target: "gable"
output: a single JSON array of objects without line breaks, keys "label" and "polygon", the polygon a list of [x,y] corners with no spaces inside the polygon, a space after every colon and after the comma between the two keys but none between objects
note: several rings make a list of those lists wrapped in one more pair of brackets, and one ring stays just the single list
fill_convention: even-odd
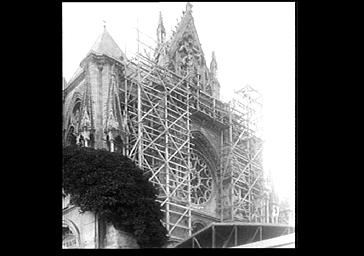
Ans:
[{"label": "gable", "polygon": [[185,47],[190,46],[194,54],[199,54],[201,65],[206,65],[203,51],[202,50],[201,45],[195,25],[191,13],[185,14],[180,23],[174,36],[170,41],[169,54],[171,56],[175,56],[176,52],[180,51],[182,46],[185,45]]}]

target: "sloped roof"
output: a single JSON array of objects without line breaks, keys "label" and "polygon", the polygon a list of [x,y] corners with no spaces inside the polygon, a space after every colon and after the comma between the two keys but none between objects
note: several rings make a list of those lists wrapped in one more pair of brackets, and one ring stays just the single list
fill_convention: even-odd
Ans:
[{"label": "sloped roof", "polygon": [[99,36],[89,52],[93,52],[97,54],[104,54],[113,58],[118,59],[122,58],[126,59],[125,55],[119,47],[106,29],[107,28],[104,28],[103,33]]},{"label": "sloped roof", "polygon": [[[125,55],[106,29],[104,26],[104,29],[102,33],[97,39],[93,45],[91,49],[86,56],[87,56],[91,53],[99,54],[103,54],[112,58],[120,60],[121,58],[126,59],[126,55]],[[83,60],[78,68],[74,74],[66,85],[64,89],[68,88],[84,71],[82,64]]]},{"label": "sloped roof", "polygon": [[66,85],[64,89],[68,88],[79,76],[84,70],[82,67],[78,67],[74,74],[73,75],[70,79],[68,83]]}]

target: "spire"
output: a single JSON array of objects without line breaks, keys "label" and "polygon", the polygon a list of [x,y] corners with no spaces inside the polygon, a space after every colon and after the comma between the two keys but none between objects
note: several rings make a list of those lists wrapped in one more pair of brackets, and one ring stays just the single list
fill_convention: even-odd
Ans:
[{"label": "spire", "polygon": [[160,10],[160,12],[159,15],[160,13],[159,18],[159,22],[158,27],[162,27],[161,28],[165,33],[165,27],[164,29],[162,14]]},{"label": "spire", "polygon": [[212,90],[212,96],[217,99],[220,99],[220,83],[218,82],[217,75],[217,63],[215,55],[215,54],[214,50],[212,53],[212,57],[210,65],[211,84]]},{"label": "spire", "polygon": [[159,21],[157,29],[157,35],[158,45],[162,43],[164,43],[166,34],[165,28],[163,22],[162,14],[160,11],[159,20]]},{"label": "spire", "polygon": [[187,2],[186,7],[186,12],[188,13],[192,13],[192,9],[193,5],[189,2]]},{"label": "spire", "polygon": [[104,54],[108,56],[112,57],[116,59],[120,59],[121,58],[126,59],[125,55],[116,43],[109,33],[106,28],[105,22],[104,20],[103,31],[101,35],[100,35],[92,47],[90,51],[91,52],[93,52],[97,54]]},{"label": "spire", "polygon": [[215,53],[213,50],[212,55],[212,59],[210,65],[210,71],[214,78],[215,76],[216,78],[217,70],[217,63],[215,55]]},{"label": "spire", "polygon": [[[115,116],[114,112],[113,107],[115,103],[115,98],[113,97],[109,97],[107,101],[108,107],[108,113],[106,127],[106,131],[108,132],[114,130],[118,130],[119,126],[119,124]],[[116,86],[116,79],[115,75],[111,75],[111,80],[110,95],[115,95],[115,94],[117,90]],[[114,73],[115,71],[115,70],[111,72]]]}]

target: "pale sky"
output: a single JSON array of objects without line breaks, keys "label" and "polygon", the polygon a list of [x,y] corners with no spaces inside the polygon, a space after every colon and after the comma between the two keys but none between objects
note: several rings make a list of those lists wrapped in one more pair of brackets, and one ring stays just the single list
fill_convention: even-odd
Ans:
[{"label": "pale sky", "polygon": [[[265,141],[263,155],[265,171],[271,170],[275,187],[280,197],[287,197],[293,204],[295,189],[295,2],[229,2],[220,3],[193,2],[192,14],[208,67],[210,64],[212,51],[215,51],[218,67],[218,77],[221,87],[221,100],[227,102],[231,99],[234,91],[248,84],[260,92],[263,99],[263,137]],[[126,54],[129,59],[137,49],[137,33],[135,29],[138,25],[141,31],[156,40],[156,30],[161,10],[168,40],[172,31],[180,20],[186,7],[186,2],[152,3],[146,3],[62,3],[63,9],[63,75],[68,82],[81,62],[103,30],[104,20],[107,29],[115,41]],[[153,40],[140,34],[142,40],[154,47]]]}]

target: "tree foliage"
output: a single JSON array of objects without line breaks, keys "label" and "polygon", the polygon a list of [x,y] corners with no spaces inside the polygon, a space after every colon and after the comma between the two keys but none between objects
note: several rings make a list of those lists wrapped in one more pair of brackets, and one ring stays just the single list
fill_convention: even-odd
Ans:
[{"label": "tree foliage", "polygon": [[83,148],[72,146],[64,148],[63,177],[63,186],[65,193],[71,195],[71,203],[79,207],[81,212],[90,211],[98,215],[100,219],[113,224],[116,229],[128,232],[133,234],[141,248],[152,247],[161,247],[167,240],[166,235],[167,231],[163,226],[160,221],[163,217],[159,204],[156,200],[157,190],[148,179],[150,177],[141,170],[128,158],[118,153],[114,153],[103,150],[97,150],[89,148]]}]

